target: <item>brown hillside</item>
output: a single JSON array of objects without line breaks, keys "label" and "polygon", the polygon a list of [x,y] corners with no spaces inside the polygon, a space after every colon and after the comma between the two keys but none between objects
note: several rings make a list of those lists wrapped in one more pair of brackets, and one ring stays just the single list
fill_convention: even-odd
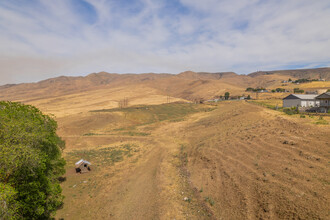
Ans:
[{"label": "brown hillside", "polygon": [[[286,80],[290,77],[293,79],[300,78],[319,78],[319,76],[326,79],[330,79],[330,68],[321,68],[312,70],[293,70],[273,71],[252,73],[248,75],[241,75],[231,72],[223,72],[213,73],[188,71],[177,74],[156,74],[152,73],[138,74],[119,74],[102,72],[90,74],[84,77],[71,77],[63,76],[49,79],[34,83],[15,84],[0,86],[0,100],[7,100],[22,101],[27,103],[36,104],[49,101],[42,101],[50,98],[53,99],[63,96],[67,96],[66,102],[75,103],[79,94],[99,94],[100,98],[91,96],[90,99],[104,99],[105,101],[112,100],[116,102],[121,98],[133,98],[133,93],[135,98],[138,96],[142,98],[152,91],[152,95],[169,96],[181,99],[193,100],[198,99],[210,99],[222,95],[228,91],[232,95],[244,95],[246,87],[265,87],[271,89],[283,86],[281,81]],[[327,82],[319,85],[310,84],[302,85],[306,91],[314,89],[326,89],[329,87]],[[115,98],[111,97],[113,92],[116,92]],[[286,88],[292,89],[292,85]],[[132,95],[126,97],[127,93]],[[133,92],[140,91],[139,94]],[[106,97],[101,94],[107,94]],[[119,93],[114,91],[122,91]]]},{"label": "brown hillside", "polygon": [[322,78],[320,79],[330,80],[330,68],[328,67],[324,67],[326,68],[307,69],[291,70],[286,70],[266,71],[260,71],[249,74],[249,76],[254,77],[260,76],[263,75],[276,75],[274,74],[280,75],[287,76],[295,78],[302,78],[313,79],[317,79]]}]

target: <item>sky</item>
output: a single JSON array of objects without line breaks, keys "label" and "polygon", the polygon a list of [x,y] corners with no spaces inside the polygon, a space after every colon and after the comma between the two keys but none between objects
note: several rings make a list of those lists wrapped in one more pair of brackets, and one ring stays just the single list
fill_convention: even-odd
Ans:
[{"label": "sky", "polygon": [[0,85],[10,83],[33,82],[62,75],[76,76],[103,71],[114,73],[178,73],[186,70],[212,72],[233,71],[241,75],[260,70],[269,70],[326,67],[330,67],[330,0],[324,0],[127,0],[0,0]]}]

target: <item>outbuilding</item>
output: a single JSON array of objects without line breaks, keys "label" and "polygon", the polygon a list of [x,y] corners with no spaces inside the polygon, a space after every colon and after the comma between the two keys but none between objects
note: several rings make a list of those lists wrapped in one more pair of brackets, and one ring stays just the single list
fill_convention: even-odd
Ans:
[{"label": "outbuilding", "polygon": [[75,164],[76,173],[80,173],[89,171],[91,170],[90,167],[91,163],[85,160],[82,159],[77,162]]},{"label": "outbuilding", "polygon": [[320,102],[321,101],[314,99],[318,96],[317,95],[307,94],[290,94],[290,95],[284,98],[283,99],[283,107],[315,107],[319,106]]}]

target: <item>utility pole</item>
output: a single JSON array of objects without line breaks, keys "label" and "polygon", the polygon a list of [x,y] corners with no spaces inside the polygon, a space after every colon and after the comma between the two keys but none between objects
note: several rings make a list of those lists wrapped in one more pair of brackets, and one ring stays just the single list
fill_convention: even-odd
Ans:
[{"label": "utility pole", "polygon": [[168,94],[167,96],[167,103],[170,103],[171,99],[171,98]]}]

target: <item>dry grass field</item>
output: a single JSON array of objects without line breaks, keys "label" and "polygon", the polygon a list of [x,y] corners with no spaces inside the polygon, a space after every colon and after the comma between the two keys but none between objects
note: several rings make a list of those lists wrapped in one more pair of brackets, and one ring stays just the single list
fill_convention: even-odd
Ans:
[{"label": "dry grass field", "polygon": [[[215,106],[188,104],[143,105],[130,107],[126,109],[107,109],[58,118],[59,126],[59,133],[66,141],[65,157],[68,161],[66,179],[62,184],[65,201],[63,209],[59,210],[56,217],[67,219],[93,218],[98,219],[328,219],[330,170],[328,165],[330,141],[329,136],[329,125],[318,125],[309,122],[309,118],[300,118],[291,116],[253,104],[242,101],[221,102]],[[77,175],[74,170],[74,162],[81,158],[92,161],[92,172]]]},{"label": "dry grass field", "polygon": [[[275,106],[281,107],[281,99],[288,93],[271,93],[259,94],[259,100],[247,101],[226,101],[210,104],[193,104],[192,100],[213,98],[228,91],[233,95],[250,94],[244,91],[249,87],[263,86],[275,89],[289,75],[264,75],[260,73],[250,76],[239,76],[233,73],[221,73],[217,74],[186,72],[178,75],[160,74],[124,75],[101,73],[77,78],[63,77],[47,80],[39,83],[0,87],[0,99],[19,101],[36,106],[46,113],[53,114],[58,122],[58,133],[66,142],[66,148],[63,153],[67,162],[65,178],[61,185],[65,198],[63,208],[57,211],[55,219],[238,219],[330,219],[330,167],[330,116],[321,117],[314,115],[287,115],[280,111],[269,109]],[[75,174],[74,163],[82,158],[92,162],[90,173]],[[329,82],[314,82],[299,85],[303,89],[330,89]],[[123,99],[128,99],[128,105],[124,108],[120,108],[119,104]],[[255,93],[251,93],[251,97],[255,99]]]}]

